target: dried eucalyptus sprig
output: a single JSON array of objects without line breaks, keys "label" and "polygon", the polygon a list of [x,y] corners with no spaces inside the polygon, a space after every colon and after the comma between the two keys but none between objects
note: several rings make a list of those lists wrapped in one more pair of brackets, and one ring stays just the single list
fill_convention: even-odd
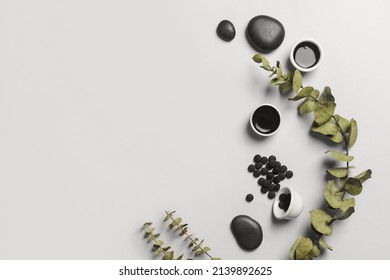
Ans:
[{"label": "dried eucalyptus sprig", "polygon": [[[311,227],[315,236],[314,238],[303,237],[299,237],[292,246],[290,250],[290,259],[312,259],[321,253],[321,247],[326,249],[333,250],[324,239],[324,236],[331,236],[333,228],[333,222],[337,220],[344,220],[351,216],[355,210],[355,200],[353,196],[359,195],[362,191],[363,183],[370,178],[372,173],[370,169],[367,170],[354,177],[349,176],[349,172],[352,167],[348,164],[355,158],[349,154],[349,149],[355,144],[358,134],[358,129],[357,122],[353,119],[349,120],[335,113],[336,103],[329,87],[325,87],[322,93],[318,90],[310,86],[302,86],[303,81],[301,73],[297,70],[283,74],[282,66],[278,60],[275,66],[271,67],[268,60],[261,54],[257,54],[252,58],[255,62],[260,64],[262,68],[270,73],[269,77],[273,77],[270,82],[270,86],[279,86],[280,93],[286,93],[292,90],[296,93],[295,97],[289,99],[293,101],[304,99],[302,103],[297,107],[300,114],[305,114],[314,113],[314,119],[311,130],[324,136],[336,143],[344,143],[344,152],[334,151],[329,151],[331,156],[336,160],[345,163],[345,167],[340,167],[326,170],[328,174],[335,178],[329,181],[323,191],[324,197],[329,207],[328,212],[320,209],[315,209],[310,212]],[[349,194],[348,198],[344,197]]]},{"label": "dried eucalyptus sprig", "polygon": [[170,221],[170,224],[168,225],[169,229],[173,229],[175,233],[176,231],[180,237],[182,236],[186,236],[184,240],[185,241],[189,241],[189,248],[192,248],[192,251],[195,252],[195,256],[199,256],[204,254],[208,256],[211,260],[220,260],[220,258],[212,257],[209,252],[211,250],[208,246],[203,247],[203,245],[204,239],[200,241],[199,242],[199,238],[195,237],[194,234],[189,234],[188,231],[188,224],[182,224],[182,218],[180,217],[174,218],[173,215],[176,211],[168,212],[170,211],[165,211],[166,215],[166,216],[163,222]]},{"label": "dried eucalyptus sprig", "polygon": [[[164,242],[162,240],[158,239],[160,235],[160,233],[154,233],[155,228],[153,227],[152,226],[152,222],[146,222],[148,223],[144,223],[143,227],[145,230],[145,238],[148,238],[148,242],[153,242],[153,246],[152,249],[154,253],[155,256],[159,256],[161,253],[163,256],[163,260],[175,260],[174,251],[170,249],[172,248],[169,246],[164,246]],[[177,260],[182,260],[184,255],[185,254],[181,254],[180,256],[175,259]]]}]

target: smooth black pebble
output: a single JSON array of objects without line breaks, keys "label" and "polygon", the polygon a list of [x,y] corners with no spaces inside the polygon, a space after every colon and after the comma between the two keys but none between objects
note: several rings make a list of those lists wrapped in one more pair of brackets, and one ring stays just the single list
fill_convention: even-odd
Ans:
[{"label": "smooth black pebble", "polygon": [[248,171],[252,173],[253,172],[254,172],[256,168],[255,169],[255,165],[252,164],[248,166]]},{"label": "smooth black pebble", "polygon": [[267,174],[267,179],[273,179],[274,177],[274,175],[270,170]]},{"label": "smooth black pebble", "polygon": [[268,158],[269,161],[276,161],[276,156],[272,155],[271,154]]},{"label": "smooth black pebble", "polygon": [[251,194],[247,194],[246,199],[247,202],[251,202],[254,198],[255,197]]},{"label": "smooth black pebble", "polygon": [[250,217],[245,215],[239,215],[234,218],[231,223],[231,230],[237,242],[242,249],[246,250],[251,251],[257,248],[261,245],[263,238],[263,233],[262,228],[258,222]]},{"label": "smooth black pebble", "polygon": [[284,39],[285,35],[285,30],[283,25],[276,19],[269,16],[264,15],[260,15],[251,19],[248,24],[246,31],[246,36],[248,41],[252,47],[256,50],[260,52],[270,52],[278,48],[282,43]]},{"label": "smooth black pebble", "polygon": [[227,42],[228,42],[232,41],[235,37],[236,33],[233,23],[227,20],[224,20],[220,22],[217,27],[217,35],[223,40]]}]

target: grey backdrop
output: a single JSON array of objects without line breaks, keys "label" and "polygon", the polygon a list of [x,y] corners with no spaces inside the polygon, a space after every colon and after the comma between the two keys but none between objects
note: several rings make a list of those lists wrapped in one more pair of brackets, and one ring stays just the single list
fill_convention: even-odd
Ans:
[{"label": "grey backdrop", "polygon": [[[253,16],[264,14],[278,18],[287,29],[283,45],[267,56],[272,63],[279,59],[286,66],[290,47],[298,38],[313,37],[323,45],[325,58],[320,69],[304,76],[305,84],[321,88],[331,86],[337,102],[337,111],[347,117],[357,119],[360,129],[358,141],[351,152],[355,157],[356,172],[369,168],[373,170],[373,178],[365,184],[364,192],[357,198],[356,213],[346,222],[335,223],[333,236],[327,239],[335,250],[325,254],[322,259],[390,259],[389,188],[387,183],[390,134],[388,124],[390,118],[388,85],[390,1],[309,1],[225,1],[186,1],[78,0],[56,1],[0,0],[0,259],[151,259],[150,246],[143,240],[140,227],[144,221],[154,221],[166,242],[173,243],[175,250],[185,250],[184,245],[167,232],[161,222],[165,209],[176,210],[190,226],[190,231],[206,239],[213,255],[226,259],[286,259],[294,238],[305,233],[309,225],[309,211],[322,205],[327,144],[308,134],[312,117],[298,117],[295,103],[290,102],[275,89],[267,89],[268,76],[250,58],[256,53],[248,44],[245,37],[245,26]],[[295,172],[295,177],[285,183],[302,193],[305,204],[304,212],[296,219],[284,224],[272,220],[271,201],[261,195],[255,179],[245,170],[256,153],[274,154]],[[248,132],[248,119],[252,110],[262,103],[272,103],[282,111],[284,121],[276,135],[264,140],[254,139]],[[230,220],[239,213],[249,215],[261,223],[264,233],[263,245],[253,252],[243,252],[237,245],[229,229]],[[237,36],[227,44],[216,36],[215,28],[222,19],[229,19],[235,24]],[[245,203],[247,192],[256,195],[253,203]]]}]

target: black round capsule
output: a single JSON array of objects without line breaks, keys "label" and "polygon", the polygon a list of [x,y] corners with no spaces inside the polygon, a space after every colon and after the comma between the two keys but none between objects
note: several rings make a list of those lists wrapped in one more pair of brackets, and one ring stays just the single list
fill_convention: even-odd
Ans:
[{"label": "black round capsule", "polygon": [[247,202],[251,202],[254,198],[255,197],[251,194],[247,194],[246,196],[246,200]]},{"label": "black round capsule", "polygon": [[278,192],[279,191],[281,186],[279,185],[281,184],[276,183],[274,189],[275,192]]},{"label": "black round capsule", "polygon": [[278,168],[282,167],[281,166],[281,163],[278,161],[275,162],[275,167]]},{"label": "black round capsule", "polygon": [[271,191],[268,193],[268,198],[271,199],[275,198],[275,192]]},{"label": "black round capsule", "polygon": [[268,189],[271,185],[271,181],[267,180],[263,181],[262,185],[263,187]]},{"label": "black round capsule", "polygon": [[268,160],[267,157],[262,157],[261,160],[262,163],[265,164],[269,161]]},{"label": "black round capsule", "polygon": [[288,179],[293,177],[293,172],[290,170],[289,170],[284,174],[286,174],[286,178],[288,178]]},{"label": "black round capsule", "polygon": [[268,192],[268,189],[264,187],[261,188],[261,193],[263,193],[264,194]]},{"label": "black round capsule", "polygon": [[273,178],[273,182],[276,184],[280,183],[281,180],[280,179],[278,176],[276,176]]},{"label": "black round capsule", "polygon": [[286,202],[282,201],[280,203],[279,201],[278,207],[283,210],[286,211],[285,209],[287,204]]},{"label": "black round capsule", "polygon": [[262,157],[258,154],[256,154],[253,159],[253,160],[255,163],[260,162],[261,158]]},{"label": "black round capsule", "polygon": [[268,188],[270,192],[271,191],[275,191],[275,185],[271,183],[270,187]]},{"label": "black round capsule", "polygon": [[278,176],[282,182],[286,177],[286,175],[284,173],[280,173]]},{"label": "black round capsule", "polygon": [[284,165],[283,164],[280,168],[280,172],[285,173],[287,171],[287,167]]},{"label": "black round capsule", "polygon": [[280,169],[277,167],[275,167],[272,172],[276,175],[280,173]]},{"label": "black round capsule", "polygon": [[274,168],[276,163],[275,161],[269,161],[268,164],[271,168]]},{"label": "black round capsule", "polygon": [[258,185],[261,186],[262,186],[262,185],[265,180],[266,179],[262,177],[258,179]]},{"label": "black round capsule", "polygon": [[267,175],[268,171],[268,169],[267,168],[263,168],[260,170],[262,176],[263,175]]},{"label": "black round capsule", "polygon": [[287,196],[289,196],[285,193],[281,193],[283,194],[280,194],[279,199],[281,201],[286,201],[287,200]]},{"label": "black round capsule", "polygon": [[256,169],[253,173],[253,175],[256,179],[257,178],[261,175],[260,171]]},{"label": "black round capsule", "polygon": [[271,154],[268,158],[269,161],[276,161],[276,156],[272,155]]},{"label": "black round capsule", "polygon": [[267,174],[267,179],[273,179],[274,177],[274,175],[270,170]]},{"label": "black round capsule", "polygon": [[255,165],[252,164],[248,166],[248,171],[252,173],[253,172],[254,172],[256,168],[255,169]]},{"label": "black round capsule", "polygon": [[273,168],[270,164],[270,163],[269,161],[266,165],[266,167],[268,170],[272,170]]},{"label": "black round capsule", "polygon": [[263,165],[261,162],[256,162],[255,167],[257,169],[261,169]]}]

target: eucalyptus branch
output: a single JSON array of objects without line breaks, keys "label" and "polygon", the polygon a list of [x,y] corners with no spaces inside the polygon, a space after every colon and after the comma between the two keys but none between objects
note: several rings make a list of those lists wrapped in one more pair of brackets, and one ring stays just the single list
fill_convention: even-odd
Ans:
[{"label": "eucalyptus branch", "polygon": [[200,241],[199,240],[199,239],[192,234],[188,234],[188,224],[182,224],[182,218],[178,217],[179,218],[174,218],[173,215],[176,211],[168,212],[170,211],[165,211],[166,215],[164,222],[169,220],[171,221],[169,225],[168,224],[169,229],[174,229],[174,232],[179,232],[179,236],[185,236],[184,242],[185,241],[189,240],[190,241],[189,246],[195,254],[195,256],[199,256],[203,254],[207,255],[211,260],[218,260],[221,258],[217,258],[213,257],[209,254],[210,248],[210,247],[205,246],[204,248],[203,245],[204,239]]},{"label": "eucalyptus branch", "polygon": [[[359,195],[362,191],[364,182],[371,177],[372,171],[369,169],[354,177],[349,177],[350,162],[355,158],[349,154],[349,149],[355,144],[358,134],[358,130],[357,123],[354,119],[348,120],[335,113],[336,103],[329,87],[325,87],[322,93],[313,87],[309,86],[303,86],[303,81],[301,73],[297,70],[283,74],[282,67],[278,61],[275,66],[271,67],[267,59],[261,54],[256,54],[252,59],[261,65],[260,67],[273,73],[269,77],[276,76],[268,83],[272,86],[279,86],[279,90],[283,93],[292,91],[296,93],[294,97],[289,99],[293,101],[303,100],[298,107],[298,113],[303,114],[314,113],[314,120],[311,130],[324,136],[336,143],[345,143],[344,152],[333,151],[329,151],[331,155],[335,160],[346,163],[346,167],[340,167],[326,170],[328,174],[339,180],[341,186],[337,186],[336,180],[329,180],[323,191],[324,197],[330,209],[334,211],[333,216],[323,210],[317,209],[310,211],[311,226],[316,236],[315,240],[305,237],[298,237],[290,249],[290,259],[311,259],[320,255],[321,251],[320,247],[332,250],[332,249],[323,238],[332,234],[333,226],[333,222],[337,220],[344,220],[351,216],[354,212],[355,200],[353,196]],[[344,198],[346,194],[352,195],[350,198]]]}]

